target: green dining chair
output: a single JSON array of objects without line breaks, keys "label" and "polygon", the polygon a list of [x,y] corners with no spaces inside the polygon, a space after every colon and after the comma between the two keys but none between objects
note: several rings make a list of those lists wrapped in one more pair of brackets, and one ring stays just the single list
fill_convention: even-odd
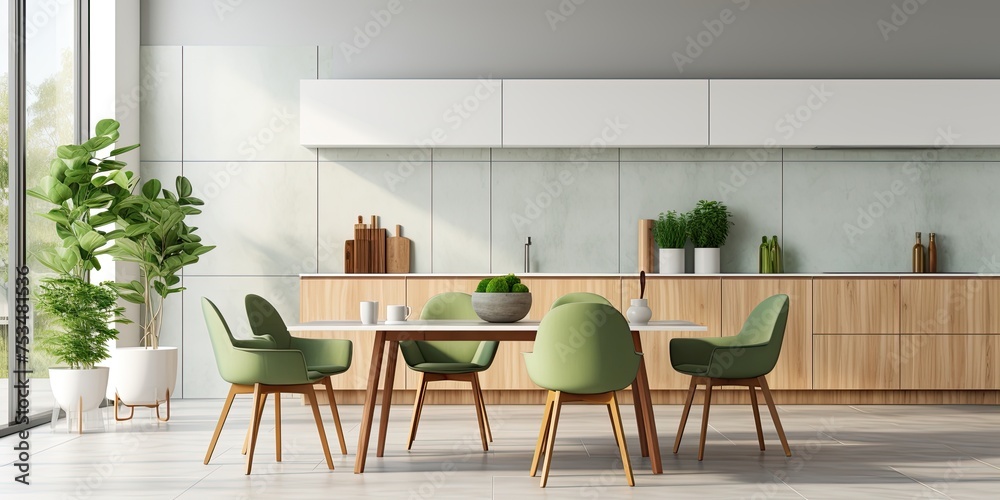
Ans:
[{"label": "green dining chair", "polygon": [[565,304],[574,303],[597,303],[609,305],[613,305],[606,298],[598,294],[587,292],[574,292],[562,296],[553,303],[550,310]]},{"label": "green dining chair", "polygon": [[[266,299],[254,294],[248,294],[245,298],[246,313],[252,332],[258,336],[268,336],[272,338],[277,349],[292,349],[301,351],[305,358],[308,370],[318,372],[326,376],[320,382],[324,387],[334,421],[342,454],[347,455],[347,448],[332,385],[331,376],[346,372],[351,366],[353,345],[351,340],[292,337],[285,323],[276,309]],[[280,430],[280,395],[275,395],[275,411],[276,425]]]},{"label": "green dining chair", "polygon": [[[246,475],[251,473],[254,451],[267,394],[292,393],[304,394],[309,397],[313,415],[317,427],[328,469],[334,469],[325,432],[316,401],[313,385],[327,376],[319,372],[308,370],[305,357],[300,350],[274,348],[273,340],[266,339],[240,340],[234,338],[225,320],[213,302],[203,296],[202,307],[219,372],[222,378],[231,384],[229,391],[203,463],[209,463],[235,397],[239,394],[253,394],[253,404],[251,413],[250,434],[246,462]],[[280,427],[276,437],[276,444],[280,450]]]},{"label": "green dining chair", "polygon": [[765,448],[755,388],[760,388],[768,407],[786,456],[792,456],[765,377],[774,367],[779,357],[788,315],[789,297],[783,293],[766,299],[754,308],[737,335],[725,337],[693,338],[672,338],[669,345],[671,364],[676,371],[692,376],[672,453],[678,453],[684,429],[698,385],[705,385],[704,406],[698,455],[698,461],[703,460],[709,414],[713,387],[726,386],[744,386],[749,388],[760,451]]},{"label": "green dining chair", "polygon": [[[415,438],[426,395],[428,383],[436,381],[462,381],[471,383],[483,450],[488,450],[487,440],[493,442],[478,374],[488,369],[494,360],[499,341],[402,341],[399,345],[405,362],[409,368],[420,374],[419,389],[415,399],[407,447],[409,451]],[[480,321],[472,307],[471,295],[459,292],[449,292],[436,295],[427,302],[421,312],[420,320],[461,320]]]},{"label": "green dining chair", "polygon": [[602,404],[607,406],[629,486],[634,486],[634,479],[628,455],[620,413],[615,391],[621,390],[632,384],[637,374],[642,354],[635,352],[632,336],[627,320],[613,306],[597,303],[570,303],[551,309],[542,320],[535,339],[533,352],[523,354],[529,376],[533,382],[548,391],[542,422],[530,470],[532,478],[536,475],[540,456],[545,455],[540,485],[545,488],[549,472],[561,406],[566,403]]}]

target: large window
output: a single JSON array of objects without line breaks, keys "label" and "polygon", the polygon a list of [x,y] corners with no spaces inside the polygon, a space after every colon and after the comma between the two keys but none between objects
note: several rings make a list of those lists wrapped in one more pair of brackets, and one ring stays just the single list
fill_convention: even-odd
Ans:
[{"label": "large window", "polygon": [[[78,106],[76,100],[77,21],[76,0],[26,0],[25,57],[25,94],[23,103],[26,114],[24,131],[26,172],[25,186],[14,186],[21,189],[37,185],[47,173],[58,146],[77,142],[76,117]],[[3,170],[0,174],[0,219],[3,228],[0,237],[2,261],[2,281],[5,288],[0,305],[0,315],[10,317],[6,290],[15,276],[8,269],[9,241],[8,223],[10,203],[8,156],[8,141],[16,131],[9,130],[9,109],[8,88],[14,88],[8,73],[9,64],[8,35],[11,26],[9,3],[16,0],[1,0],[3,15],[3,67],[5,74],[2,85],[2,124]],[[30,290],[32,297],[45,270],[33,257],[38,250],[58,243],[50,222],[36,215],[49,209],[42,201],[28,197],[24,209],[26,222],[24,243],[28,259]],[[48,382],[48,369],[55,363],[51,357],[34,348],[29,352],[31,414],[41,413],[52,409],[53,401]],[[4,389],[0,399],[1,415],[10,415],[9,370],[8,351],[12,341],[13,328],[4,328],[0,349],[4,350],[0,367],[0,379]],[[46,319],[31,313],[31,328],[34,345],[50,326]]]}]

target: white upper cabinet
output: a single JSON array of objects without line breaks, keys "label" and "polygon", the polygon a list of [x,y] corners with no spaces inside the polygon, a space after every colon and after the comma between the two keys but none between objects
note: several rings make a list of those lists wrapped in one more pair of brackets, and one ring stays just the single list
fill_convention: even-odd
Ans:
[{"label": "white upper cabinet", "polygon": [[667,146],[708,146],[708,80],[507,80],[503,82],[503,146],[508,147],[644,147]]},{"label": "white upper cabinet", "polygon": [[1000,139],[1000,80],[710,80],[710,145],[716,146],[997,146]]},{"label": "white upper cabinet", "polygon": [[501,143],[501,81],[488,79],[457,80],[300,80],[300,141],[302,145],[315,148],[328,147],[499,147]]}]

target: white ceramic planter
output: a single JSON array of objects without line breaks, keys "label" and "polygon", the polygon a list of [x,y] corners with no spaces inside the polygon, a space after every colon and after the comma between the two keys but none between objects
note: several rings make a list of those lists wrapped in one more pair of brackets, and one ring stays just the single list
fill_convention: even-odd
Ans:
[{"label": "white ceramic planter", "polygon": [[156,349],[137,347],[115,348],[112,358],[112,394],[116,392],[120,400],[127,405],[156,405],[167,400],[167,391],[173,396],[177,375],[177,361],[178,349],[174,347],[160,347]]},{"label": "white ceramic planter", "polygon": [[81,408],[81,397],[82,399],[82,411],[92,410],[98,407],[103,400],[108,386],[109,374],[109,368],[98,366],[91,369],[75,369],[56,367],[49,369],[50,384],[54,400],[64,410],[68,412],[78,412]]},{"label": "white ceramic planter", "polygon": [[685,273],[685,248],[661,248],[659,251],[659,274],[681,274]]},{"label": "white ceramic planter", "polygon": [[716,274],[720,273],[720,248],[695,248],[695,274]]}]

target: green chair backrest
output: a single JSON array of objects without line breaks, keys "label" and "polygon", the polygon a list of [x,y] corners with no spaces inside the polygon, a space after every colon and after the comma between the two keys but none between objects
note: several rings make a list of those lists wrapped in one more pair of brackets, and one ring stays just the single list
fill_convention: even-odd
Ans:
[{"label": "green chair backrest", "polygon": [[[202,302],[203,313],[220,375],[224,380],[230,383],[243,384],[248,383],[247,379],[249,374],[239,364],[237,351],[234,345],[234,338],[225,320],[215,304],[208,299],[203,297]],[[254,383],[251,379],[249,383]]]},{"label": "green chair backrest", "polygon": [[588,292],[574,292],[562,296],[555,301],[550,308],[550,310],[565,304],[576,303],[597,303],[611,306],[612,304],[607,299],[600,295]]},{"label": "green chair backrest", "polygon": [[778,294],[765,299],[755,307],[748,317],[740,331],[737,335],[734,343],[741,346],[763,345],[767,346],[754,355],[753,359],[738,360],[739,363],[750,362],[758,365],[765,374],[770,372],[776,363],[780,353],[787,321],[789,306],[789,297],[785,294]]},{"label": "green chair backrest", "polygon": [[[421,360],[415,356],[412,350],[415,346],[418,349],[423,362],[442,363],[450,363],[454,362],[465,363],[471,362],[479,351],[482,343],[484,350],[491,350],[495,356],[496,347],[499,343],[495,341],[405,341],[400,343],[405,361],[411,366],[418,364]],[[460,292],[447,292],[433,296],[424,306],[420,314],[420,320],[465,320],[476,321],[480,319],[472,307],[471,295]],[[486,357],[492,362],[492,356]]]},{"label": "green chair backrest", "polygon": [[543,388],[577,394],[594,394],[623,389],[633,383],[638,370],[641,354],[635,352],[632,336],[627,320],[611,305],[596,303],[569,303],[550,310],[542,320],[537,333],[533,353],[524,353],[530,379]]},{"label": "green chair backrest", "polygon": [[277,310],[266,299],[254,294],[248,294],[245,298],[246,311],[251,329],[254,335],[269,335],[275,340],[275,348],[286,349],[291,348],[291,337],[286,325]]}]

